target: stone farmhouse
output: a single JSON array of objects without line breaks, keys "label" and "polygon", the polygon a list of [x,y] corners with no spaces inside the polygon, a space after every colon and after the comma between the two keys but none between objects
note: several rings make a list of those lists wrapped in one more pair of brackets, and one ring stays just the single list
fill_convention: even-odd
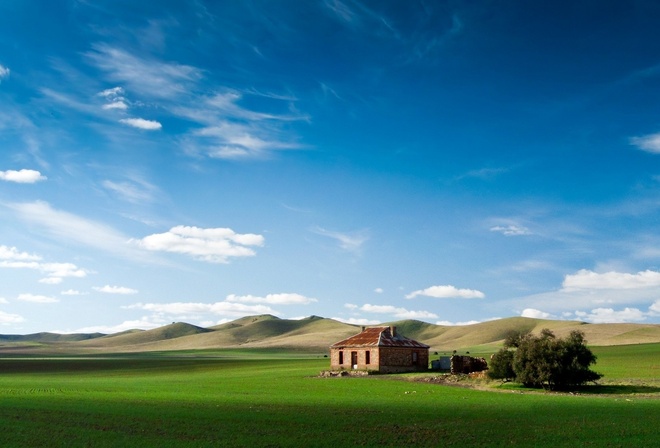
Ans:
[{"label": "stone farmhouse", "polygon": [[427,370],[429,359],[429,346],[398,334],[395,326],[368,327],[362,327],[362,331],[358,334],[336,343],[330,347],[331,363],[331,370],[356,370],[375,371],[383,373],[389,373]]}]

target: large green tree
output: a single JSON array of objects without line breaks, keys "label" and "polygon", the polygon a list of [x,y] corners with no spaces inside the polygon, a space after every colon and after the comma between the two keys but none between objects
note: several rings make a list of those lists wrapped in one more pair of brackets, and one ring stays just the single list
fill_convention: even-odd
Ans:
[{"label": "large green tree", "polygon": [[[510,379],[513,373],[514,380],[528,387],[541,387],[553,390],[564,389],[577,386],[599,379],[603,376],[589,369],[596,361],[596,357],[586,345],[583,333],[577,330],[572,331],[566,338],[558,338],[549,330],[545,329],[537,336],[530,334],[519,334],[505,340],[505,348],[494,355],[491,361],[491,371],[488,375],[492,378]],[[515,351],[510,349],[515,347]]]}]

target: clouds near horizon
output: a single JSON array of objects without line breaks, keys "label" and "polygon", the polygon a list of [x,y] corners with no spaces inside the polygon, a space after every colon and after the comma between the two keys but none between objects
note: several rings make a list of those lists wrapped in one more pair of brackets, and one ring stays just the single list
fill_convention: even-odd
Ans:
[{"label": "clouds near horizon", "polygon": [[438,317],[436,314],[428,311],[418,310],[409,310],[405,308],[388,305],[364,304],[358,309],[369,313],[388,314],[400,319],[432,319]]},{"label": "clouds near horizon", "polygon": [[433,286],[420,290],[414,291],[406,295],[406,299],[412,299],[419,296],[423,296],[437,298],[480,299],[486,298],[483,292],[477,290],[457,288],[452,285],[439,285],[437,286]]},{"label": "clouds near horizon", "polygon": [[649,288],[660,288],[660,272],[649,270],[642,271],[634,274],[611,271],[603,273],[597,273],[593,271],[583,269],[574,274],[566,275],[562,284],[563,290],[569,292],[575,290],[582,290],[586,289],[597,290],[619,290]]},{"label": "clouds near horizon", "polygon": [[318,301],[318,299],[306,297],[302,295],[293,293],[283,293],[279,294],[269,294],[263,297],[248,295],[243,296],[231,294],[226,298],[226,302],[241,303],[250,303],[276,305],[292,305],[296,304],[303,305],[310,304]]},{"label": "clouds near horizon", "polygon": [[545,319],[577,319],[596,323],[615,322],[642,322],[658,315],[657,305],[660,294],[660,272],[649,270],[632,273],[613,271],[599,273],[586,269],[582,269],[573,274],[565,275],[561,288],[554,292],[549,292],[523,297],[513,301],[516,303],[529,305],[521,312],[521,316]]}]

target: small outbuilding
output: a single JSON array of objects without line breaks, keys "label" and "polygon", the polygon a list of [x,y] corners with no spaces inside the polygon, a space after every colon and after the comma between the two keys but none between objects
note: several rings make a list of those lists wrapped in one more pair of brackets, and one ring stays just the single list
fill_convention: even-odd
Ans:
[{"label": "small outbuilding", "polygon": [[358,334],[336,343],[330,346],[331,364],[331,370],[363,370],[387,373],[428,370],[429,346],[398,334],[394,326],[369,327],[362,327],[362,331]]}]

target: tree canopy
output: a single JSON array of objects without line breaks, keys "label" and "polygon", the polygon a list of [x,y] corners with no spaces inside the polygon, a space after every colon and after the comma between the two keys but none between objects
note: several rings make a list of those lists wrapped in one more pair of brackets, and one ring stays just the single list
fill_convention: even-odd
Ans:
[{"label": "tree canopy", "polygon": [[509,335],[505,340],[505,347],[492,357],[489,373],[490,378],[517,381],[528,387],[541,387],[553,390],[564,389],[585,384],[599,379],[603,376],[589,369],[596,361],[596,357],[586,345],[583,333],[577,330],[572,331],[566,338],[557,338],[549,329],[545,329],[537,336],[527,333],[520,333]]}]

